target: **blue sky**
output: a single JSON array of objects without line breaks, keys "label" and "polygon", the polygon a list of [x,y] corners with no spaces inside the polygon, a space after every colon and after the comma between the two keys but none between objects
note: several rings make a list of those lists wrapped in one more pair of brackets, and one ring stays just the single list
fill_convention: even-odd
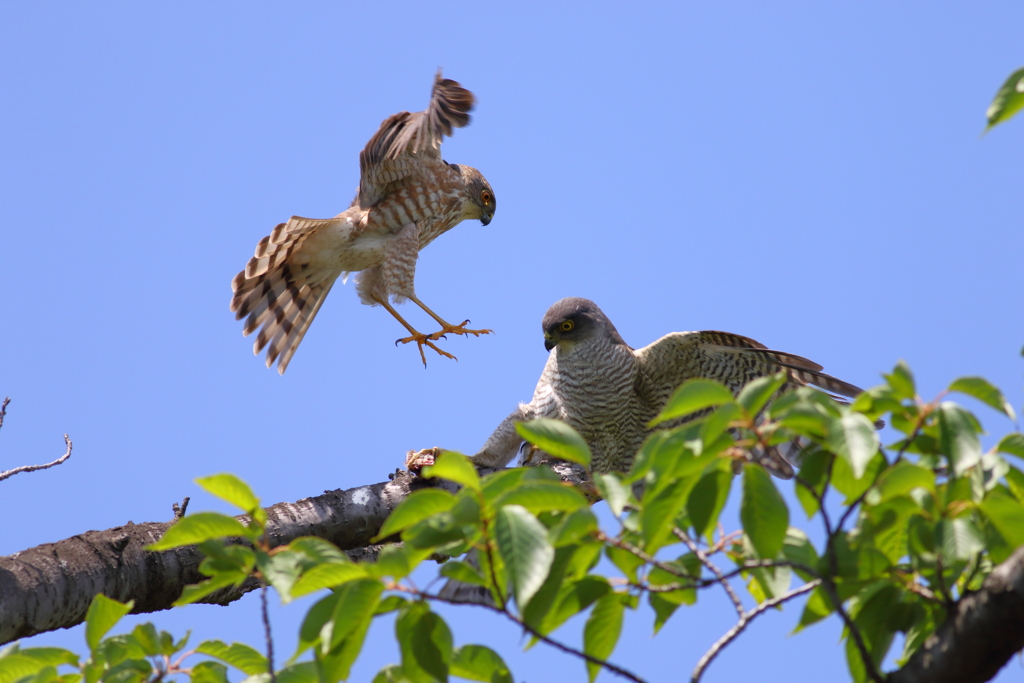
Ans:
[{"label": "blue sky", "polygon": [[[869,387],[900,358],[908,360],[926,397],[961,375],[987,376],[1021,406],[1022,343],[1020,195],[1024,120],[1013,120],[980,139],[986,106],[1005,77],[1024,63],[1019,41],[1024,9],[1016,3],[713,3],[616,4],[306,3],[300,6],[183,2],[171,5],[8,3],[0,7],[0,202],[5,227],[0,230],[0,394],[13,398],[0,439],[0,469],[52,459],[63,452],[63,432],[76,442],[73,458],[55,470],[5,480],[0,498],[0,554],[118,524],[169,519],[171,503],[191,494],[193,510],[219,507],[191,482],[197,476],[228,470],[247,479],[268,504],[384,480],[410,449],[436,445],[472,452],[518,401],[528,400],[545,361],[539,322],[548,305],[565,296],[587,296],[604,308],[628,343],[639,347],[672,330],[722,329],[816,360],[842,379]],[[424,107],[437,66],[478,95],[473,121],[442,148],[446,160],[478,167],[494,187],[500,208],[489,227],[466,221],[424,250],[418,264],[417,293],[443,317],[495,329],[491,337],[447,341],[458,362],[432,357],[424,370],[414,349],[392,345],[405,332],[384,310],[360,305],[351,284],[335,287],[284,377],[265,369],[229,312],[230,280],[273,226],[292,215],[330,217],[347,207],[358,180],[357,154],[385,116]],[[845,675],[836,621],[787,639],[799,609],[765,616],[713,664],[705,680],[815,681]],[[615,660],[652,680],[679,679],[735,617],[721,596],[711,593],[650,639],[650,614],[631,615]],[[522,654],[519,634],[487,616],[448,611],[457,643],[484,642],[505,654],[518,681],[582,680],[584,666],[540,646]],[[146,616],[163,629],[258,643],[257,600],[251,597],[228,608],[198,607]],[[388,624],[376,625],[352,680],[364,680],[397,656]],[[291,649],[302,605],[274,611],[281,651]],[[31,640],[82,648],[78,629]],[[1003,417],[978,410],[993,438],[1013,427]],[[410,321],[428,328],[426,316],[406,305]],[[1021,676],[1015,660],[998,680]],[[578,643],[579,624],[561,636]]]}]

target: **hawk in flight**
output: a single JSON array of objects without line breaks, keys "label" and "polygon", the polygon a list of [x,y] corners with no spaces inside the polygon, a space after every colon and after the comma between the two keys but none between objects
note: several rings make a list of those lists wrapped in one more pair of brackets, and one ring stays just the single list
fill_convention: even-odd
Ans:
[{"label": "hawk in flight", "polygon": [[[437,72],[428,109],[418,113],[400,112],[386,119],[361,152],[359,190],[349,209],[331,219],[313,219],[294,216],[258,242],[254,256],[232,282],[233,295],[230,306],[237,319],[245,318],[244,336],[259,330],[253,347],[255,355],[265,348],[268,369],[276,359],[282,375],[337,277],[357,272],[357,292],[363,304],[383,306],[410,332],[398,342],[416,342],[425,366],[424,345],[445,357],[456,358],[433,344],[445,334],[485,334],[491,331],[466,329],[467,320],[457,325],[448,323],[419,300],[413,287],[418,251],[465,219],[477,219],[486,226],[495,214],[495,192],[477,169],[445,162],[439,153],[443,136],[451,136],[453,128],[467,126],[474,99],[471,92]],[[441,326],[440,331],[425,335],[413,328],[391,305],[411,299]]]},{"label": "hawk in flight", "polygon": [[[560,419],[573,427],[584,437],[592,451],[591,470],[627,472],[648,431],[647,425],[661,410],[677,387],[694,377],[717,380],[736,392],[752,379],[785,370],[789,377],[781,392],[809,384],[841,396],[855,397],[862,389],[821,372],[822,366],[796,355],[771,350],[751,339],[731,333],[712,331],[671,333],[637,351],[627,345],[605,314],[591,300],[568,297],[555,303],[545,314],[542,324],[546,349],[551,351],[531,402],[522,405],[502,422],[472,461],[480,467],[503,467],[516,456],[523,442],[515,428],[515,423],[543,417]],[[786,448],[797,444],[781,444],[757,455],[758,461],[776,476],[791,478],[794,472],[790,459],[797,453]]]}]

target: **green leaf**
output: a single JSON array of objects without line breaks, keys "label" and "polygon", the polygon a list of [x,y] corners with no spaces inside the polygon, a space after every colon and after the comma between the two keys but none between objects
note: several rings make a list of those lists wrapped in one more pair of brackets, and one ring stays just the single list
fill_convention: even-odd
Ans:
[{"label": "green leaf", "polygon": [[630,581],[634,583],[638,581],[637,573],[637,569],[646,564],[645,561],[633,553],[617,546],[609,545],[605,545],[605,553],[608,558]]},{"label": "green leaf", "polygon": [[997,124],[1007,120],[1024,108],[1024,67],[1014,72],[1003,84],[997,92],[986,112],[987,123],[986,131]]},{"label": "green leaf", "polygon": [[228,683],[227,669],[224,665],[218,662],[210,661],[203,661],[192,666],[191,683]]},{"label": "green leaf", "polygon": [[133,630],[132,634],[135,639],[147,656],[155,656],[161,652],[159,635],[151,622],[137,625]]},{"label": "green leaf", "polygon": [[320,650],[321,655],[319,659],[322,667],[330,680],[348,680],[352,665],[360,652],[370,624],[374,616],[384,587],[378,580],[362,579],[347,584],[336,592],[338,596],[332,617],[320,630],[322,644]]},{"label": "green leaf", "polygon": [[196,652],[208,655],[236,668],[249,675],[254,675],[267,672],[269,664],[263,655],[248,645],[240,643],[233,643],[229,646],[218,640],[209,640],[203,642],[196,648]]},{"label": "green leaf", "polygon": [[823,619],[832,613],[833,609],[831,601],[823,589],[818,586],[812,593],[805,606],[798,624],[794,629],[792,633],[794,634],[800,631],[805,627],[817,622]]},{"label": "green leaf", "polygon": [[588,507],[588,502],[575,487],[559,482],[540,480],[524,482],[517,487],[506,492],[493,502],[496,508],[511,504],[522,506],[534,514],[546,511],[571,511]]},{"label": "green leaf", "polygon": [[905,361],[900,360],[890,374],[883,375],[886,380],[896,399],[913,399],[916,395],[916,389],[913,375]]},{"label": "green leaf", "polygon": [[291,594],[294,599],[322,589],[342,585],[348,582],[366,577],[368,573],[367,566],[350,562],[317,565],[307,571],[292,587]]},{"label": "green leaf", "polygon": [[653,592],[648,594],[649,598],[649,603],[655,613],[655,618],[653,630],[655,636],[671,616],[678,608],[680,604],[665,599],[661,593],[655,593]]},{"label": "green leaf", "polygon": [[980,461],[982,452],[977,430],[977,423],[973,416],[965,410],[954,403],[946,401],[941,403],[938,410],[940,441],[940,446],[943,452],[949,457],[957,477]]},{"label": "green leaf", "polygon": [[775,393],[787,380],[788,376],[784,370],[774,374],[756,378],[745,385],[737,397],[737,401],[744,409],[748,417],[752,419],[757,416]]},{"label": "green leaf", "polygon": [[614,515],[619,518],[632,497],[630,488],[624,484],[616,473],[594,473],[593,481],[599,493],[606,502]]},{"label": "green leaf", "polygon": [[102,594],[96,594],[87,612],[85,634],[87,643],[91,652],[96,649],[104,635],[122,618],[130,612],[134,605],[134,601],[130,600],[126,603],[122,603],[107,597]]},{"label": "green leaf", "polygon": [[940,536],[936,544],[941,545],[944,557],[948,560],[971,560],[976,553],[981,552],[985,546],[981,531],[966,517],[961,517],[954,519],[943,519],[936,527],[936,531]]},{"label": "green leaf", "polygon": [[371,542],[378,542],[415,524],[433,514],[450,510],[455,503],[455,496],[446,490],[434,488],[425,488],[414,491],[388,516],[377,536],[373,538]]},{"label": "green leaf", "polygon": [[320,679],[318,674],[316,662],[308,661],[298,663],[290,664],[276,673],[276,677],[277,683],[319,683]]},{"label": "green leaf", "polygon": [[[799,481],[796,487],[796,495],[809,520],[819,511],[818,500],[823,492],[829,465],[833,460],[833,455],[813,446],[804,454],[799,473]],[[808,485],[817,495],[808,490]]]},{"label": "green leaf", "polygon": [[1009,466],[1006,476],[1007,484],[1011,492],[1018,502],[1024,503],[1024,472],[1015,468]]},{"label": "green leaf", "polygon": [[283,603],[288,604],[293,598],[291,590],[308,562],[301,554],[286,550],[285,551],[271,555],[261,551],[257,555],[257,566],[269,585],[277,591]]},{"label": "green leaf", "polygon": [[[795,527],[790,527],[787,531],[782,550],[782,554],[786,560],[803,565],[812,569],[816,567],[820,559],[813,545],[809,540],[805,532]],[[793,568],[806,582],[811,580],[815,577],[801,569]]]},{"label": "green leaf", "polygon": [[180,596],[171,605],[177,607],[194,603],[211,594],[226,587],[239,584],[248,578],[248,574],[236,573],[221,573],[214,578],[197,584],[185,586]]},{"label": "green leaf", "polygon": [[733,402],[734,397],[731,391],[722,384],[716,381],[707,379],[690,379],[681,385],[671,396],[660,413],[648,426],[653,426],[660,423],[687,415],[700,410]]},{"label": "green leaf", "polygon": [[691,491],[688,498],[687,507],[687,513],[697,535],[711,535],[714,530],[729,494],[733,477],[729,463],[723,459],[721,467],[710,468],[701,478]]},{"label": "green leaf", "polygon": [[743,483],[743,493],[740,515],[744,530],[759,557],[765,559],[774,559],[781,550],[789,523],[788,508],[768,474],[758,465],[748,463],[744,466]]},{"label": "green leaf", "polygon": [[981,503],[979,507],[999,533],[1013,549],[1024,545],[1024,506],[1007,494],[999,495],[999,490],[995,489]]},{"label": "green leaf", "polygon": [[482,489],[485,496],[488,500],[493,500],[502,493],[520,484],[527,472],[536,468],[518,467],[514,468],[501,470],[487,475],[482,479]]},{"label": "green leaf", "polygon": [[836,458],[833,465],[831,482],[835,489],[846,496],[843,505],[850,506],[866,491],[873,485],[878,475],[887,466],[883,454],[879,450],[868,462],[862,477],[856,478],[849,462],[842,458]]},{"label": "green leaf", "polygon": [[515,505],[509,505],[498,510],[496,515],[495,536],[501,556],[509,573],[517,603],[521,612],[528,605],[531,598],[540,588],[548,574],[556,552],[548,539],[547,530],[526,508]]},{"label": "green leaf", "polygon": [[588,509],[581,509],[568,514],[553,528],[548,533],[553,546],[557,548],[576,543],[583,537],[598,529],[598,523],[594,514]]},{"label": "green leaf", "polygon": [[0,683],[12,683],[19,680],[23,683],[44,683],[59,681],[55,668],[66,663],[78,667],[78,656],[71,652],[60,648],[47,647],[22,649],[16,644],[0,650]]},{"label": "green leaf", "polygon": [[[583,641],[585,653],[602,660],[607,660],[613,651],[621,633],[625,605],[620,594],[614,593],[608,593],[598,600],[585,625]],[[593,683],[600,669],[598,665],[588,662],[586,664],[590,682]]]},{"label": "green leaf", "polygon": [[1016,419],[1015,413],[1011,405],[1005,398],[1000,390],[981,377],[963,377],[956,380],[949,386],[948,390],[967,394],[1004,414],[1012,420]]},{"label": "green leaf", "polygon": [[444,621],[436,614],[430,611],[426,602],[411,603],[400,612],[396,622],[396,634],[401,648],[402,660],[402,669],[412,683],[431,683],[448,680],[449,668],[452,652],[452,639],[450,631]]},{"label": "green leaf", "polygon": [[857,480],[863,476],[869,461],[878,453],[879,442],[874,425],[864,415],[853,412],[848,408],[843,408],[841,417],[832,419],[829,424],[827,443],[831,450],[849,463]]},{"label": "green leaf", "polygon": [[935,475],[934,471],[916,464],[904,460],[896,463],[881,475],[878,485],[880,496],[879,503],[886,502],[894,498],[905,495],[915,488],[924,488],[935,493]]},{"label": "green leaf", "polygon": [[312,606],[307,613],[300,628],[299,639],[296,650],[291,659],[294,661],[302,653],[320,641],[322,628],[332,617],[338,598],[338,593],[331,592]]},{"label": "green leaf", "polygon": [[195,479],[198,485],[211,494],[239,508],[246,513],[250,513],[254,510],[260,509],[260,502],[247,484],[234,475],[225,473]]},{"label": "green leaf", "polygon": [[201,512],[183,517],[167,530],[159,541],[146,546],[146,550],[155,551],[165,550],[187,545],[197,544],[205,541],[230,537],[238,537],[249,538],[253,537],[253,532],[236,519],[219,513],[207,512]]},{"label": "green leaf", "polygon": [[589,447],[581,435],[569,425],[561,421],[545,418],[541,418],[532,421],[516,423],[516,430],[522,438],[554,457],[580,464],[586,467],[590,465],[591,455]]},{"label": "green leaf", "polygon": [[481,486],[479,474],[470,460],[464,455],[450,451],[443,451],[437,458],[434,465],[423,468],[422,476],[426,478],[441,478],[449,480],[476,491],[480,490]]},{"label": "green leaf", "polygon": [[551,633],[570,618],[583,611],[597,600],[612,590],[608,582],[603,576],[587,575],[573,582],[564,584],[559,594],[557,606],[546,614],[540,631],[545,634]]},{"label": "green leaf", "polygon": [[373,678],[372,683],[407,683],[410,679],[404,673],[399,665],[395,664],[391,664],[382,668]]},{"label": "green leaf", "polygon": [[652,553],[665,544],[673,530],[675,521],[684,508],[691,490],[699,479],[694,476],[675,481],[652,496],[645,492],[640,518],[642,526],[641,530],[645,541],[644,545],[647,552]]},{"label": "green leaf", "polygon": [[1024,434],[1018,433],[1011,433],[1002,438],[996,448],[998,452],[1006,453],[1024,459]]},{"label": "green leaf", "polygon": [[491,683],[513,683],[514,680],[508,668],[500,656],[494,651],[487,647],[480,645],[466,645],[454,650],[452,654],[450,669],[451,674],[466,679]]},{"label": "green leaf", "polygon": [[477,569],[464,562],[452,560],[443,564],[440,570],[441,575],[454,580],[469,584],[481,586],[488,586],[487,580],[481,575]]}]

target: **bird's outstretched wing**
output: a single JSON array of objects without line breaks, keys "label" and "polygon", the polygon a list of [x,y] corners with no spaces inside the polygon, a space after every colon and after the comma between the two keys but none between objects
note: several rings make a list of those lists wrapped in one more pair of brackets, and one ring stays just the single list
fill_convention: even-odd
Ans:
[{"label": "bird's outstretched wing", "polygon": [[[676,388],[688,379],[701,378],[717,380],[736,392],[753,379],[783,371],[788,372],[789,378],[782,390],[791,390],[800,386],[811,385],[837,395],[853,398],[863,390],[822,372],[822,366],[798,355],[771,350],[751,339],[736,334],[714,331],[671,333],[635,352],[639,367],[637,390],[646,408],[644,418],[645,422],[656,416]],[[790,479],[794,473],[792,465],[804,444],[795,441],[774,446],[765,452],[755,451],[752,458],[777,476]]]},{"label": "bird's outstretched wing", "polygon": [[423,112],[400,112],[385,120],[360,154],[360,178],[359,201],[364,206],[373,205],[388,192],[390,186],[416,172],[422,159],[427,158],[440,161],[440,147],[443,136],[451,136],[454,128],[466,126],[470,120],[469,112],[473,106],[475,99],[472,93],[453,80],[443,78],[439,70],[436,76],[429,105]]},{"label": "bird's outstretched wing", "polygon": [[740,335],[716,331],[672,333],[635,352],[639,367],[638,390],[658,411],[675,389],[688,379],[695,378],[715,379],[737,392],[746,383],[756,378],[785,370],[789,375],[793,386],[811,385],[842,396],[853,397],[861,392],[860,388],[821,372],[822,366],[801,356],[769,349],[756,341]]},{"label": "bird's outstretched wing", "polygon": [[253,346],[255,355],[267,346],[266,364],[268,368],[279,358],[278,372],[283,375],[289,362],[332,286],[337,275],[330,276],[323,269],[312,267],[301,258],[290,258],[319,230],[329,227],[340,219],[309,219],[296,216],[278,226],[258,243],[255,253],[244,270],[238,273],[232,281],[233,294],[230,307],[238,320],[247,317],[242,333],[247,336],[261,327]]}]

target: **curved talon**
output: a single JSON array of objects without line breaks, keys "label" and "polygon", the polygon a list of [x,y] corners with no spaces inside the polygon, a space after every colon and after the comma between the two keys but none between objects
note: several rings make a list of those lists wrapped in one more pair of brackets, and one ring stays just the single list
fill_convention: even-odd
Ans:
[{"label": "curved talon", "polygon": [[458,359],[453,355],[441,349],[432,343],[432,335],[427,335],[419,333],[407,337],[396,340],[396,347],[398,343],[408,343],[413,342],[417,343],[418,347],[424,367],[427,366],[425,354],[422,347],[427,346],[440,355],[457,361]]},{"label": "curved talon", "polygon": [[494,333],[489,329],[471,330],[464,327],[471,321],[468,319],[457,325],[446,324],[440,331],[427,336],[428,340],[437,340],[441,338],[446,338],[446,334],[466,335],[481,336],[479,335]]}]

